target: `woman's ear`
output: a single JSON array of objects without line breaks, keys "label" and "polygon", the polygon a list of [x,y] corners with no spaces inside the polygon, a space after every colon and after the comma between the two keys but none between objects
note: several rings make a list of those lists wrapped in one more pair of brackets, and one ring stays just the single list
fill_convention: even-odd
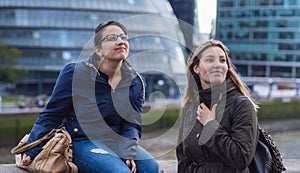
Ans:
[{"label": "woman's ear", "polygon": [[101,48],[97,46],[98,47],[94,47],[94,51],[97,55],[101,57],[102,55]]},{"label": "woman's ear", "polygon": [[96,52],[96,53],[100,51],[100,48],[97,46],[94,47],[94,52]]},{"label": "woman's ear", "polygon": [[199,65],[194,65],[193,68],[194,73],[199,74]]}]

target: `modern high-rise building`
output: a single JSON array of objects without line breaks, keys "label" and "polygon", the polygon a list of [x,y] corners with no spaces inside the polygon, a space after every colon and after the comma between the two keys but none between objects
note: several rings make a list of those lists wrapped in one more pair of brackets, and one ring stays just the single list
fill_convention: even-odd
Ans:
[{"label": "modern high-rise building", "polygon": [[130,54],[128,59],[137,70],[144,75],[147,81],[148,85],[146,93],[147,97],[155,91],[161,91],[168,99],[177,98],[180,94],[179,90],[184,87],[185,79],[185,43],[182,32],[171,7],[167,0],[59,0],[0,0],[0,40],[8,46],[18,48],[22,53],[21,57],[16,58],[15,68],[27,69],[22,81],[16,82],[15,94],[25,94],[29,95],[50,94],[59,72],[65,64],[78,61],[85,52],[87,44],[89,47],[93,36],[95,27],[101,22],[109,20],[118,20],[127,26],[129,33]]},{"label": "modern high-rise building", "polygon": [[[189,49],[193,49],[194,45],[197,40],[194,40],[194,34],[200,34],[195,32],[196,31],[197,31],[199,27],[198,24],[198,20],[197,4],[196,0],[169,0],[170,3],[173,9],[175,14],[180,21],[182,21],[183,22],[179,22],[181,29],[185,31],[184,34],[185,39],[187,46]],[[193,50],[189,50],[187,51],[191,51]]]},{"label": "modern high-rise building", "polygon": [[240,74],[244,77],[254,77],[266,80],[266,78],[273,79],[278,78],[283,78],[285,80],[300,78],[300,19],[300,0],[217,0],[217,7],[216,32],[216,38],[222,41],[228,46],[232,60],[237,67]]}]

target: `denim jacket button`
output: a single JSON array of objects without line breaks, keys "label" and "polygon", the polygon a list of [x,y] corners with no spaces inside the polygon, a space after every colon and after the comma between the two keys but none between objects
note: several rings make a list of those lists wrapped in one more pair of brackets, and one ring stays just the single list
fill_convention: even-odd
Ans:
[{"label": "denim jacket button", "polygon": [[74,132],[78,132],[78,128],[74,128]]}]

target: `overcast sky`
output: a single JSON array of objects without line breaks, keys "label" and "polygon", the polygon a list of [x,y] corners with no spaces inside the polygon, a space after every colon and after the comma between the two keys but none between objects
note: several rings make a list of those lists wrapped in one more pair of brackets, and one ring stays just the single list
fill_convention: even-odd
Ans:
[{"label": "overcast sky", "polygon": [[218,0],[197,0],[198,6],[198,15],[200,28],[200,32],[205,33],[209,33],[211,29],[211,20],[216,18],[216,1]]}]

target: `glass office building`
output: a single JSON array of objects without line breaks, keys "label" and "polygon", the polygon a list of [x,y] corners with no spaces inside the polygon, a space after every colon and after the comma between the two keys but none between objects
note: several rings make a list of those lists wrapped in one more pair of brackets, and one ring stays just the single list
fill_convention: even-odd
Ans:
[{"label": "glass office building", "polygon": [[234,64],[237,66],[241,76],[248,77],[275,78],[279,77],[287,80],[290,79],[300,78],[300,19],[300,0],[217,0],[216,38],[224,42],[230,50],[230,54]]},{"label": "glass office building", "polygon": [[101,22],[109,20],[118,20],[126,25],[129,31],[130,54],[128,59],[136,69],[144,75],[148,84],[146,96],[155,91],[162,91],[167,98],[178,98],[185,82],[185,59],[184,38],[169,2],[166,0],[50,0],[0,0],[0,37],[1,41],[10,47],[17,47],[22,53],[21,57],[16,58],[15,68],[27,69],[22,81],[16,83],[15,94],[19,93],[31,95],[44,94],[50,94],[59,72],[65,64],[78,61],[84,47],[91,42],[94,32],[94,28]]}]

